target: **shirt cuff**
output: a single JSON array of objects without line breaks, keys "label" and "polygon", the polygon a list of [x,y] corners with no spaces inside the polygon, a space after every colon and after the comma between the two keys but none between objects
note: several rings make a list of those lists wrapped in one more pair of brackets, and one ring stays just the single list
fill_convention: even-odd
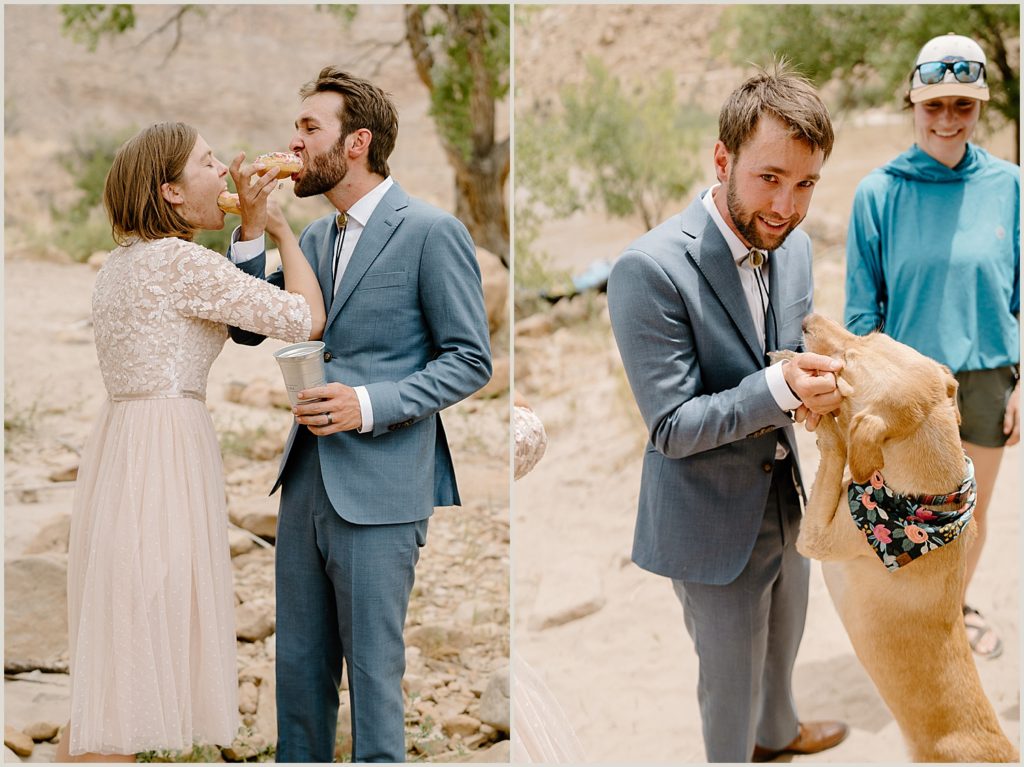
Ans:
[{"label": "shirt cuff", "polygon": [[353,388],[358,398],[361,414],[362,424],[358,430],[359,433],[365,433],[372,432],[373,428],[373,412],[370,398],[365,386],[357,386]]},{"label": "shirt cuff", "polygon": [[230,258],[234,264],[239,264],[248,261],[258,256],[265,251],[265,236],[262,234],[257,238],[251,240],[241,241],[237,238],[240,236],[240,226],[237,226],[232,233],[231,237]]},{"label": "shirt cuff", "polygon": [[768,387],[773,397],[782,411],[792,411],[800,407],[801,401],[791,390],[783,375],[783,365],[788,363],[784,361],[767,367],[765,371]]}]

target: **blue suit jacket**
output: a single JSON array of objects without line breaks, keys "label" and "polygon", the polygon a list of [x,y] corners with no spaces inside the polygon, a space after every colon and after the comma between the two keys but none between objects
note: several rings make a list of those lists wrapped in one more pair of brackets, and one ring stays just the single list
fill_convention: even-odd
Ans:
[{"label": "blue suit jacket", "polygon": [[[372,433],[344,432],[317,438],[323,481],[333,507],[345,520],[358,524],[391,524],[428,518],[435,506],[460,504],[453,464],[438,411],[469,396],[489,381],[491,370],[488,323],[483,301],[480,271],[472,238],[462,223],[449,214],[411,197],[394,183],[368,220],[332,302],[331,262],[336,234],[333,214],[312,222],[299,237],[300,247],[318,275],[328,313],[324,336],[327,380],[365,386],[371,401],[374,424]],[[273,491],[279,486],[299,427],[292,427]],[[264,255],[239,265],[246,272],[262,277],[265,269]],[[230,334],[237,343],[256,344],[264,338],[233,327]],[[282,286],[284,274],[279,270],[266,279]]]},{"label": "blue suit jacket", "polygon": [[[796,459],[796,446],[789,414],[781,410],[770,393],[763,370],[765,363],[734,260],[721,234],[698,198],[684,211],[655,228],[630,245],[614,265],[608,284],[608,301],[613,330],[630,384],[650,436],[644,460],[632,559],[643,568],[672,578],[711,584],[724,584],[736,579],[749,559],[764,513],[779,427]],[[811,250],[808,237],[797,229],[769,257],[769,292],[779,337],[769,316],[767,349],[801,349],[801,320],[812,308]]]}]

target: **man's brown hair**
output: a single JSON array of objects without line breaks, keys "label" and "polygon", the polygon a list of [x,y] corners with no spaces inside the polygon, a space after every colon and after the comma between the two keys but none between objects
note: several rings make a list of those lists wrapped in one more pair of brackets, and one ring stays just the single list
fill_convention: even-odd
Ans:
[{"label": "man's brown hair", "polygon": [[386,177],[390,172],[387,161],[394,148],[398,131],[398,114],[388,94],[368,81],[349,74],[333,66],[328,66],[321,70],[317,79],[303,85],[299,92],[303,99],[320,92],[335,92],[342,96],[342,105],[338,113],[341,129],[341,139],[359,129],[366,128],[372,135],[368,156],[368,169],[373,173]]},{"label": "man's brown hair", "polygon": [[774,63],[770,69],[761,69],[731,93],[722,106],[719,117],[719,137],[730,154],[736,156],[744,144],[755,132],[759,119],[766,114],[775,117],[788,127],[791,136],[821,150],[826,160],[832,151],[834,136],[829,112],[811,82],[791,68],[784,59]]},{"label": "man's brown hair", "polygon": [[178,182],[199,136],[198,131],[192,126],[179,122],[165,122],[150,126],[130,139],[118,149],[104,183],[103,202],[111,222],[113,238],[120,245],[125,245],[131,236],[137,236],[145,240],[152,240],[168,237],[192,238],[195,229],[161,196],[161,184]]}]

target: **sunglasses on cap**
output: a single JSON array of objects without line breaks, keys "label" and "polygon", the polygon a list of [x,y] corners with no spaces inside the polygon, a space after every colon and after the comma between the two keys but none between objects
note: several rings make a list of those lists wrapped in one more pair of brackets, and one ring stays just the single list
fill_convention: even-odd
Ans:
[{"label": "sunglasses on cap", "polygon": [[927,85],[937,84],[942,82],[947,71],[952,72],[956,80],[961,83],[976,83],[985,71],[985,64],[975,61],[960,60],[949,62],[943,61],[925,62],[916,66],[915,70],[919,77],[922,84]]}]

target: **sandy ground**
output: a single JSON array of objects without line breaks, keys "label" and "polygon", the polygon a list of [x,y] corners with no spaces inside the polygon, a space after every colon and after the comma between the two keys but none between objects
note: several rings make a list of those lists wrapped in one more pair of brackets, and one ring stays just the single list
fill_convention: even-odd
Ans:
[{"label": "sandy ground", "polygon": [[[532,473],[515,484],[513,505],[514,651],[540,672],[592,760],[618,762],[702,762],[704,755],[696,693],[698,665],[669,580],[640,570],[630,560],[645,432],[614,347],[603,297],[581,297],[555,307],[552,334],[516,337],[516,383],[545,423],[549,438],[546,455]],[[679,7],[596,8],[584,23],[577,10],[547,8],[530,11],[531,33],[517,51],[518,104],[544,103],[553,88],[577,78],[584,52],[596,52],[629,85],[656,59],[685,82],[704,61],[688,62],[692,49],[663,50],[666,25],[678,29],[692,16],[698,30],[708,30],[708,18]],[[888,763],[908,760],[897,726],[857,660],[827,593],[818,563],[812,563],[808,617],[793,679],[798,710],[805,719],[842,719],[852,727],[849,739],[831,751],[798,760],[807,762]],[[914,140],[907,114],[882,110],[837,118],[837,145],[825,167],[804,227],[815,244],[816,309],[835,318],[842,316],[845,227],[855,185],[867,172],[895,156]],[[983,685],[1012,741],[1019,741],[1020,602],[1019,597],[1019,525],[1021,449],[1007,449],[992,508],[989,540],[969,597],[1001,634],[1007,649],[1000,659],[977,662]],[[643,230],[641,223],[587,212],[545,226],[537,243],[554,267],[579,272],[598,259],[612,259]],[[804,477],[812,481],[818,458],[812,435],[797,430]],[[983,137],[983,146],[1012,159],[1012,134],[1006,131]],[[715,93],[740,82],[736,74]],[[707,183],[712,179],[709,137]],[[551,36],[561,39],[556,55]]]}]

